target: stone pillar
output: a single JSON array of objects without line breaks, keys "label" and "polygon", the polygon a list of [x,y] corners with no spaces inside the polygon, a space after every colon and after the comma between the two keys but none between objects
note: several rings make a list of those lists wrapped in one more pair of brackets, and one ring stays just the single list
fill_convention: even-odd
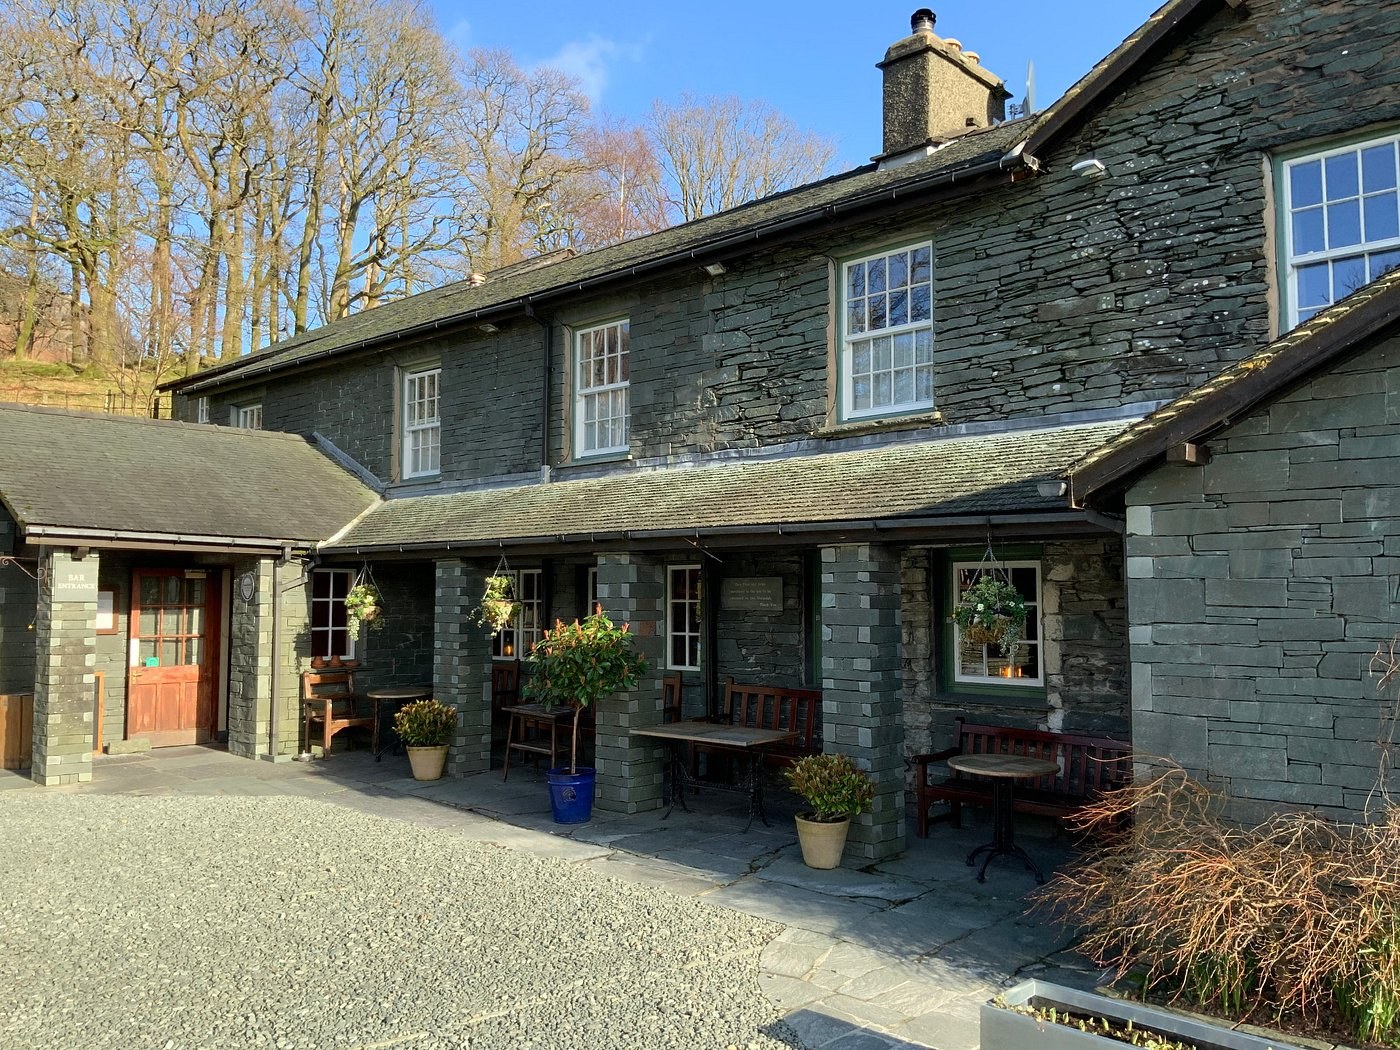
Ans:
[{"label": "stone pillar", "polygon": [[608,554],[598,557],[598,581],[600,601],[615,624],[629,623],[638,649],[649,665],[635,689],[600,701],[596,715],[597,807],[606,811],[633,813],[660,808],[666,752],[654,742],[634,741],[629,734],[630,728],[661,723],[661,681],[665,665],[665,563],[659,558],[630,554]]},{"label": "stone pillar", "polygon": [[[277,693],[268,719],[276,719],[275,752],[271,756],[272,760],[289,759],[301,751],[303,726],[300,673],[309,667],[311,648],[309,575],[304,562],[288,562],[277,566],[272,578],[276,580],[278,621],[275,636],[278,649],[271,649],[275,632],[270,621],[264,629],[269,645],[270,664],[275,661],[277,668]],[[268,749],[273,748],[273,740],[268,737]]]},{"label": "stone pillar", "polygon": [[93,553],[78,561],[69,550],[53,550],[42,556],[46,582],[41,589],[36,618],[32,779],[42,786],[89,782],[92,778],[92,752],[94,727],[98,558]]},{"label": "stone pillar", "polygon": [[459,559],[442,559],[435,562],[434,647],[434,687],[437,700],[457,707],[459,714],[457,731],[450,749],[447,772],[454,777],[490,770],[492,722],[490,684],[491,640],[486,628],[470,620],[484,590],[486,572]]},{"label": "stone pillar", "polygon": [[231,754],[249,758],[270,755],[270,743],[273,649],[272,613],[273,591],[273,560],[269,558],[246,558],[235,561],[232,570],[232,602],[230,622],[230,670],[228,690],[228,746]]},{"label": "stone pillar", "polygon": [[905,840],[903,727],[901,696],[900,555],[895,549],[871,544],[853,544],[822,548],[822,619],[823,735],[824,751],[846,753],[868,772],[876,788],[873,809],[853,821],[845,855],[865,862],[889,859],[903,853]]}]

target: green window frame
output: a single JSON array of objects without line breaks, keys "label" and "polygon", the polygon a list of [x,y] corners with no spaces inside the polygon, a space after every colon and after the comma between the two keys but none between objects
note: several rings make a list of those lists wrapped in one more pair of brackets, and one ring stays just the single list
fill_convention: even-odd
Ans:
[{"label": "green window frame", "polygon": [[[937,675],[940,690],[945,693],[1013,699],[1041,699],[1046,691],[1043,645],[1044,635],[1044,568],[1041,548],[1037,546],[1016,546],[997,549],[997,567],[1010,570],[1013,583],[1017,583],[1027,601],[1026,644],[1017,651],[1022,673],[1005,675],[1006,661],[995,653],[988,654],[989,646],[977,646],[981,674],[968,674],[962,662],[971,655],[972,643],[968,643],[966,656],[956,626],[951,620],[958,592],[959,574],[966,573],[970,584],[982,564],[985,548],[950,549],[937,553],[932,566],[938,603],[936,623],[942,628],[938,650]],[[1029,575],[1033,575],[1034,587],[1021,586]]]}]

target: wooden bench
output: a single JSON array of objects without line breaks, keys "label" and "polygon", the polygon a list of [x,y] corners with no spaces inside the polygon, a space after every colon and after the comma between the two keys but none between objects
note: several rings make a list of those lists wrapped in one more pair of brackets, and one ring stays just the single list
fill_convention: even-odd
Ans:
[{"label": "wooden bench", "polygon": [[350,670],[319,670],[304,672],[301,676],[301,696],[305,735],[308,749],[313,741],[312,726],[319,723],[321,727],[321,743],[324,757],[330,757],[332,737],[342,729],[354,727],[374,727],[375,719],[372,714],[362,712],[364,698],[354,691],[353,674]]},{"label": "wooden bench", "polygon": [[805,755],[821,753],[821,707],[822,695],[819,689],[794,688],[737,683],[731,677],[726,684],[719,720],[730,724],[779,730],[797,730],[793,740],[763,749],[765,763],[785,768]]},{"label": "wooden bench", "polygon": [[968,722],[959,717],[956,746],[935,753],[916,755],[917,835],[927,838],[930,821],[929,810],[934,803],[948,802],[948,810],[932,821],[949,820],[954,827],[960,826],[961,804],[991,805],[991,781],[950,771],[945,777],[932,767],[955,755],[988,753],[1015,754],[1055,761],[1060,768],[1058,773],[1017,782],[1014,797],[1014,811],[1063,819],[1103,792],[1126,785],[1131,779],[1130,744],[1116,739]]}]

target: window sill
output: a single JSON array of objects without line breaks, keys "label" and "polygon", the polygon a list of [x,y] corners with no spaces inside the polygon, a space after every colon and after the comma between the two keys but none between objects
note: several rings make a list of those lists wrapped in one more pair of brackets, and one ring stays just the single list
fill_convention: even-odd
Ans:
[{"label": "window sill", "polygon": [[817,431],[816,435],[820,437],[840,437],[859,436],[865,434],[945,425],[945,420],[941,411],[936,409],[913,414],[866,418],[831,424]]},{"label": "window sill", "polygon": [[598,465],[605,465],[632,462],[634,458],[629,450],[584,457],[577,457],[565,463],[550,468],[555,471],[567,471],[573,469],[582,469]]}]

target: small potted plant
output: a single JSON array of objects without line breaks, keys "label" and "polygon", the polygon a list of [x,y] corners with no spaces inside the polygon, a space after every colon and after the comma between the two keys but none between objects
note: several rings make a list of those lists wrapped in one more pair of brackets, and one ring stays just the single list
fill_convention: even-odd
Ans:
[{"label": "small potted plant", "polygon": [[839,866],[852,818],[870,807],[873,800],[873,787],[867,775],[847,754],[823,753],[801,757],[787,770],[785,775],[793,791],[811,807],[810,812],[796,815],[798,835],[804,861],[810,867],[830,870]]},{"label": "small potted plant", "polygon": [[513,622],[520,605],[514,598],[512,577],[508,575],[494,574],[486,578],[484,593],[474,615],[475,621],[488,628],[490,635],[494,637]]},{"label": "small potted plant", "polygon": [[437,780],[443,775],[448,750],[457,723],[457,710],[432,698],[407,703],[394,715],[394,729],[407,750],[414,780]]},{"label": "small potted plant", "polygon": [[358,583],[351,587],[344,600],[347,613],[347,632],[351,639],[358,639],[364,624],[374,628],[380,626],[380,618],[383,608],[381,595],[373,583]]},{"label": "small potted plant", "polygon": [[568,625],[559,620],[533,647],[528,658],[531,674],[525,689],[526,698],[549,704],[569,704],[577,708],[573,722],[570,766],[547,770],[547,774],[554,820],[559,823],[580,823],[590,819],[596,783],[596,769],[577,766],[578,712],[619,691],[634,687],[649,665],[636,651],[628,623],[618,627],[601,610]]},{"label": "small potted plant", "polygon": [[1011,660],[1023,635],[1027,614],[1024,598],[1008,579],[991,572],[982,572],[973,584],[960,594],[952,619],[963,637],[979,645],[996,644]]}]

